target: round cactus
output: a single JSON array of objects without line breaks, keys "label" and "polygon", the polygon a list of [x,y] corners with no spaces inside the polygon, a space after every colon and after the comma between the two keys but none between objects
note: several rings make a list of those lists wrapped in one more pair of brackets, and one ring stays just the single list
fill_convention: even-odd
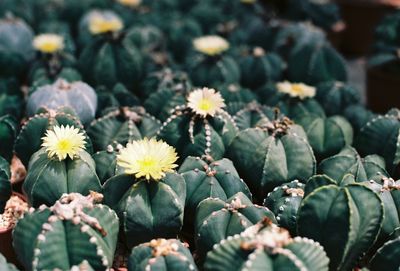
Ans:
[{"label": "round cactus", "polygon": [[18,124],[14,117],[7,115],[5,115],[0,117],[0,155],[8,161],[10,162],[12,158],[13,154],[13,145],[18,133]]},{"label": "round cactus", "polygon": [[69,270],[72,266],[81,264],[85,260],[96,270],[106,270],[111,267],[117,240],[118,232],[118,218],[113,210],[101,204],[94,204],[102,200],[102,195],[93,192],[89,196],[85,197],[77,193],[64,195],[51,207],[47,207],[43,206],[36,210],[32,210],[19,220],[13,232],[13,244],[18,255],[25,268],[29,270],[52,270],[56,269]]},{"label": "round cactus", "polygon": [[[79,128],[80,132],[86,133],[80,121],[70,109],[65,108],[61,108],[57,110],[42,110],[29,119],[23,126],[15,141],[14,149],[17,155],[24,165],[27,167],[32,154],[39,150],[42,143],[42,138],[47,130],[57,125],[70,125]],[[92,143],[88,138],[86,141],[86,150],[90,153],[92,153]]]},{"label": "round cactus", "polygon": [[237,193],[242,191],[250,200],[252,196],[247,186],[239,176],[231,161],[225,158],[214,162],[210,157],[203,159],[196,157],[187,157],[179,169],[179,172],[185,180],[187,193],[185,207],[186,216],[185,217],[189,224],[192,224],[195,216],[196,209],[201,201],[207,198],[218,198],[225,201]]},{"label": "round cactus", "polygon": [[360,95],[358,91],[354,88],[346,83],[335,81],[329,81],[317,85],[316,98],[323,108],[328,116],[342,114],[348,106],[360,103]]},{"label": "round cactus", "polygon": [[278,109],[266,106],[263,106],[257,103],[253,102],[254,103],[250,103],[236,113],[234,117],[235,122],[240,130],[245,130],[249,128],[253,128],[265,121],[274,120],[280,113]]},{"label": "round cactus", "polygon": [[3,213],[6,203],[11,196],[12,192],[12,189],[10,180],[11,176],[10,167],[9,163],[3,158],[0,155],[0,213]]},{"label": "round cactus", "polygon": [[103,111],[110,107],[131,107],[140,105],[139,98],[134,95],[133,93],[129,92],[123,84],[117,83],[113,88],[109,88],[102,86],[96,88],[97,98],[98,98],[97,115],[103,114]]},{"label": "round cactus", "polygon": [[320,160],[336,154],[343,148],[352,144],[353,140],[353,132],[352,127],[346,119],[340,116],[322,117],[310,114],[309,114],[296,118],[296,122],[303,127],[307,135],[310,144],[318,161]]},{"label": "round cactus", "polygon": [[254,205],[248,197],[241,192],[239,192],[226,200],[226,201],[219,198],[208,198],[200,202],[196,212],[195,227],[196,253],[199,257],[204,259],[208,251],[212,250],[213,246],[223,240],[229,237],[240,233],[249,227],[255,224],[267,216],[271,221],[275,221],[275,218],[273,214],[268,208]]},{"label": "round cactus", "polygon": [[[298,235],[307,237],[319,242],[325,249],[330,261],[329,266],[330,270],[351,270],[357,263],[359,259],[373,244],[382,224],[384,211],[382,202],[377,194],[370,189],[363,185],[354,183],[340,187],[334,184],[323,185],[306,194],[307,195],[302,202],[298,214]],[[308,181],[306,187],[313,182]]]},{"label": "round cactus", "polygon": [[239,84],[227,84],[218,87],[218,90],[221,94],[224,99],[225,103],[228,104],[236,102],[249,103],[257,100],[257,98],[255,94],[249,89],[241,87]]},{"label": "round cactus", "polygon": [[348,146],[343,148],[339,153],[331,157],[322,160],[318,167],[318,173],[326,175],[335,180],[342,180],[346,174],[352,174],[357,182],[362,182],[372,180],[380,180],[384,176],[389,176],[385,168],[385,162],[381,156],[375,155],[369,155],[363,158],[359,154],[353,147]]},{"label": "round cactus", "polygon": [[20,85],[15,78],[8,78],[4,79],[0,79],[0,116],[3,116],[7,114],[11,115],[18,119],[20,118],[23,112],[24,103],[23,94],[20,90]]},{"label": "round cactus", "polygon": [[19,270],[15,267],[16,266],[10,263],[7,263],[7,261],[3,255],[1,253],[0,256],[0,266],[2,271],[17,271]]},{"label": "round cactus", "polygon": [[206,271],[246,270],[253,271],[266,269],[271,270],[316,270],[327,271],[329,260],[322,246],[310,239],[299,237],[291,238],[288,232],[284,229],[280,228],[267,219],[249,228],[242,233],[221,241],[219,244],[215,245],[213,250],[208,253],[204,267]]},{"label": "round cactus", "polygon": [[351,124],[356,138],[359,132],[364,125],[377,116],[376,114],[369,110],[364,107],[364,106],[358,104],[356,105],[352,105],[346,108],[346,110],[342,113]]},{"label": "round cactus", "polygon": [[145,112],[144,108],[140,107],[122,107],[118,108],[110,108],[104,112],[103,116],[91,123],[87,130],[87,132],[92,141],[95,151],[107,150],[109,145],[116,145],[120,144],[124,145],[131,141],[145,137],[152,138],[156,133],[161,125],[159,121],[152,116]]},{"label": "round cactus", "polygon": [[128,267],[128,271],[136,271],[156,269],[160,271],[187,270],[192,271],[196,271],[198,270],[195,264],[192,256],[188,248],[177,239],[154,239],[149,242],[134,247],[129,258]]},{"label": "round cactus", "polygon": [[161,48],[164,46],[164,38],[163,34],[160,29],[155,26],[149,25],[143,26],[135,26],[128,29],[127,34],[127,39],[131,40],[133,44],[145,54],[152,53],[152,52]]},{"label": "round cactus", "polygon": [[376,253],[372,258],[369,263],[369,270],[374,271],[386,270],[391,271],[395,271],[399,269],[400,265],[398,259],[400,255],[400,228],[397,228],[389,237],[386,243],[382,245]]},{"label": "round cactus", "polygon": [[281,185],[268,194],[264,201],[263,205],[270,209],[275,215],[278,225],[288,230],[292,235],[296,235],[297,231],[297,213],[301,202],[304,196],[304,185],[297,180],[294,181],[287,183]]},{"label": "round cactus", "polygon": [[56,110],[61,107],[68,107],[73,109],[84,125],[87,124],[94,119],[97,107],[97,96],[94,90],[87,84],[79,81],[71,83],[59,78],[54,84],[40,87],[33,93],[29,96],[27,104],[27,112],[29,116],[35,115],[41,107],[42,108]]},{"label": "round cactus", "polygon": [[96,174],[96,168],[95,163],[90,154],[84,150],[86,136],[76,128],[72,126],[62,126],[54,126],[47,130],[43,138],[42,148],[33,154],[29,162],[28,171],[23,187],[27,195],[28,201],[32,206],[36,207],[45,204],[50,207],[53,204],[60,198],[62,194],[76,192],[86,195],[91,191],[101,191],[101,185],[99,179]]},{"label": "round cactus", "polygon": [[286,117],[282,117],[277,119],[264,122],[257,127],[248,129],[240,132],[234,139],[231,144],[228,151],[228,157],[231,158],[239,173],[244,179],[251,189],[257,196],[261,200],[276,187],[286,182],[297,179],[303,182],[315,173],[316,165],[316,161],[312,149],[307,140],[304,131],[300,126],[294,125],[292,121]]}]

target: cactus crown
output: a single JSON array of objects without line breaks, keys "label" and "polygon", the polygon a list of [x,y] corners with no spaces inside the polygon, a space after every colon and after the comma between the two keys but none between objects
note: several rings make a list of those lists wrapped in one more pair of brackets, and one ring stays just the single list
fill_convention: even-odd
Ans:
[{"label": "cactus crown", "polygon": [[152,248],[152,255],[155,257],[166,256],[172,254],[178,254],[178,249],[179,249],[178,245],[174,240],[174,239],[169,240],[165,239],[154,239],[149,242],[144,245],[146,245]]},{"label": "cactus crown", "polygon": [[273,120],[272,121],[266,118],[261,120],[258,124],[258,127],[266,131],[273,136],[281,136],[287,134],[290,127],[290,126],[294,124],[294,122],[287,117],[280,117],[279,114],[280,113],[278,109],[276,107],[275,112],[275,119]]},{"label": "cactus crown", "polygon": [[62,36],[55,34],[43,34],[36,36],[33,41],[33,45],[35,49],[43,53],[54,53],[60,51],[64,48],[64,39]]},{"label": "cactus crown", "polygon": [[[393,178],[385,177],[387,176],[382,176],[381,182],[382,184],[381,192],[397,190],[400,190],[400,184],[396,182]],[[370,182],[374,182],[372,179]]]}]

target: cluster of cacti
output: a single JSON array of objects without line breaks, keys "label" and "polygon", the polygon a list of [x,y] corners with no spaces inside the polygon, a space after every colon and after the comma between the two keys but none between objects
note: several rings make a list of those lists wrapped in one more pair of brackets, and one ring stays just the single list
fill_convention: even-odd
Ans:
[{"label": "cluster of cacti", "polygon": [[[15,270],[2,257],[28,270],[202,270],[211,271],[248,270],[399,270],[400,218],[400,170],[400,111],[395,108],[383,116],[370,111],[362,104],[360,92],[350,84],[345,61],[328,40],[325,33],[339,31],[343,27],[335,4],[327,1],[186,0],[0,0],[0,270]],[[397,17],[390,17],[379,31],[382,43],[396,45]],[[14,204],[18,214],[10,224],[4,223]],[[2,251],[6,245],[17,254],[18,261]],[[24,165],[27,176],[19,172]],[[3,234],[9,234],[6,243]]]}]

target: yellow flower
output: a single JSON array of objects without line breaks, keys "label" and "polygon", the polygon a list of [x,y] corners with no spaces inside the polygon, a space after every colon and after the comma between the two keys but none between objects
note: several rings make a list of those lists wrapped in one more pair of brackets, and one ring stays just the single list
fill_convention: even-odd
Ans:
[{"label": "yellow flower", "polygon": [[225,106],[224,100],[220,94],[213,89],[208,88],[199,89],[195,90],[189,94],[188,101],[188,107],[192,109],[195,113],[205,118],[205,117],[209,116],[213,116]]},{"label": "yellow flower", "polygon": [[42,147],[44,147],[47,152],[50,158],[56,156],[59,161],[66,159],[68,155],[70,159],[74,159],[75,157],[79,156],[79,152],[85,149],[85,138],[84,134],[79,131],[79,129],[69,125],[65,126],[61,125],[62,126],[56,126],[51,130],[47,130],[45,136],[41,139],[43,140]]},{"label": "yellow flower", "polygon": [[256,0],[240,0],[241,3],[248,4],[252,4],[258,1]]},{"label": "yellow flower", "polygon": [[193,41],[194,49],[204,54],[212,56],[218,55],[229,49],[229,43],[223,38],[219,36],[213,35],[209,36],[205,36],[198,38],[197,38]]},{"label": "yellow flower", "polygon": [[143,0],[118,0],[116,1],[123,5],[131,7],[136,7],[140,5],[142,1]]},{"label": "yellow flower", "polygon": [[291,83],[287,81],[282,82],[276,84],[277,88],[279,92],[282,92],[287,94],[291,96],[292,97],[297,97],[301,99],[310,98],[315,96],[316,92],[316,91],[315,87],[309,86],[305,84],[301,83]]},{"label": "yellow flower", "polygon": [[62,36],[55,34],[41,34],[37,36],[36,36],[33,41],[33,47],[37,50],[44,53],[53,53],[59,51],[61,51],[64,47],[64,39]]},{"label": "yellow flower", "polygon": [[103,16],[99,14],[97,14],[90,18],[89,25],[89,29],[92,34],[97,35],[95,34],[100,34],[108,32],[115,32],[120,30],[123,28],[123,24],[121,20],[115,17],[109,17]]},{"label": "yellow flower", "polygon": [[158,141],[154,138],[150,139],[145,138],[142,140],[138,140],[127,144],[125,148],[121,149],[119,155],[117,155],[117,165],[124,168],[126,173],[134,175],[137,178],[145,177],[146,181],[151,179],[156,181],[162,178],[169,172],[173,172],[173,169],[177,167],[177,164],[174,164],[178,158],[174,148],[162,141]]}]

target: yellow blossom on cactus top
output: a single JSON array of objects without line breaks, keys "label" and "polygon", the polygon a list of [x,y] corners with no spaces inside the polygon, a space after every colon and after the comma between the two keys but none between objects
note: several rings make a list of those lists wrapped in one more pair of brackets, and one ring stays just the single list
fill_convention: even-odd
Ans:
[{"label": "yellow blossom on cactus top", "polygon": [[213,116],[225,106],[224,100],[220,93],[216,92],[215,89],[205,88],[195,90],[189,94],[188,101],[188,107],[192,109],[195,113],[205,118],[205,117],[209,116]]},{"label": "yellow blossom on cactus top", "polygon": [[296,97],[302,99],[314,97],[316,93],[316,91],[315,87],[309,86],[305,84],[301,83],[291,83],[287,81],[277,83],[277,88],[279,92],[282,92],[287,94],[291,96],[292,97]]},{"label": "yellow blossom on cactus top", "polygon": [[252,4],[258,1],[256,0],[240,0],[241,3],[250,4]]},{"label": "yellow blossom on cactus top", "polygon": [[115,32],[120,30],[123,28],[123,24],[121,20],[115,17],[107,17],[100,15],[97,14],[90,18],[89,25],[89,29],[91,33],[95,35],[110,32]]},{"label": "yellow blossom on cactus top", "polygon": [[37,50],[44,53],[52,53],[60,51],[64,48],[64,39],[62,36],[55,34],[41,34],[37,36],[36,36],[33,41],[33,47]]},{"label": "yellow blossom on cactus top", "polygon": [[136,7],[140,5],[142,1],[143,0],[118,0],[116,1],[123,5],[131,7]]},{"label": "yellow blossom on cactus top", "polygon": [[218,55],[229,49],[229,43],[223,38],[219,36],[213,35],[209,35],[211,36],[205,36],[197,38],[193,41],[194,49],[204,54],[212,56]]},{"label": "yellow blossom on cactus top", "polygon": [[65,126],[61,125],[62,126],[55,126],[53,129],[47,130],[45,136],[41,139],[43,140],[42,147],[44,147],[50,158],[55,157],[60,161],[61,161],[67,158],[67,156],[71,159],[78,157],[80,152],[85,149],[85,135],[79,131],[79,129],[69,125]]},{"label": "yellow blossom on cactus top", "polygon": [[119,154],[117,156],[117,165],[125,169],[126,174],[131,174],[138,178],[144,177],[147,180],[159,180],[165,176],[169,172],[173,172],[173,169],[177,167],[177,164],[174,164],[178,158],[177,154],[174,148],[162,141],[158,141],[154,138],[150,139],[145,138],[142,140],[138,140],[128,143],[125,148],[121,149]]}]

